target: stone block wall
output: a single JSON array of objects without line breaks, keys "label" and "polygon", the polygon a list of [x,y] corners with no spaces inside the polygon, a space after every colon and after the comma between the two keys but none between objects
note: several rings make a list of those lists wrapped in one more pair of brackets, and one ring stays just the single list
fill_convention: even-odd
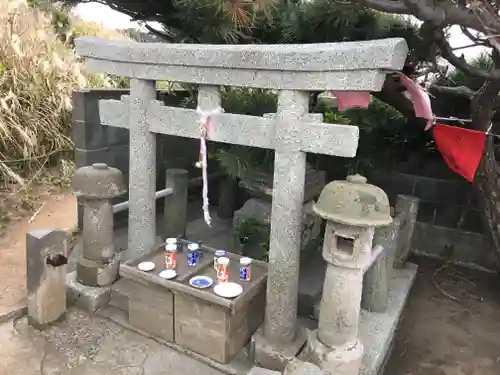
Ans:
[{"label": "stone block wall", "polygon": [[[98,103],[99,99],[115,99],[119,100],[121,95],[129,94],[129,90],[119,89],[90,89],[73,91],[73,101],[72,137],[75,144],[75,163],[77,168],[99,162],[105,163],[122,171],[128,183],[129,161],[129,130],[102,125],[100,120]],[[200,173],[198,169],[193,168],[194,163],[198,160],[199,148],[198,140],[157,134],[157,190],[165,188],[165,171],[169,168],[182,168],[188,170],[192,178],[198,177]],[[178,106],[188,93],[184,91],[178,91],[168,95],[158,92],[158,97],[168,105]],[[115,223],[119,224],[126,220],[128,213],[124,211],[115,215]],[[81,226],[82,205],[78,204],[78,221]],[[116,203],[128,200],[128,194],[113,201]],[[163,200],[159,200],[158,204],[161,205]]]},{"label": "stone block wall", "polygon": [[386,171],[372,171],[367,175],[369,182],[384,189],[393,205],[397,194],[411,195],[420,199],[418,215],[412,242],[412,252],[449,259],[456,263],[494,270],[493,252],[489,247],[484,235],[485,230],[476,198],[472,190],[472,185],[464,180],[439,179],[400,173],[393,173]]},{"label": "stone block wall", "polygon": [[419,222],[457,230],[460,225],[460,230],[482,234],[484,230],[476,198],[472,191],[472,185],[464,180],[448,180],[431,178],[414,175],[398,173],[389,173],[385,171],[374,171],[369,174],[369,182],[380,187],[387,193],[392,204],[397,194],[411,195],[419,198],[420,202],[417,220]]}]

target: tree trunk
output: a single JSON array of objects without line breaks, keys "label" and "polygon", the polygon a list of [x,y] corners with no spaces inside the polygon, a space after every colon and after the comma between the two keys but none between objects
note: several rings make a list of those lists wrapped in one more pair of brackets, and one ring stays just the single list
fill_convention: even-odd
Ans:
[{"label": "tree trunk", "polygon": [[[500,168],[496,160],[494,149],[494,137],[487,137],[484,154],[477,171],[475,178],[475,185],[482,214],[485,227],[488,231],[491,244],[496,256],[497,272],[500,272]],[[490,127],[500,89],[500,82],[486,82],[472,101],[472,124],[475,129],[483,131],[487,131]]]}]

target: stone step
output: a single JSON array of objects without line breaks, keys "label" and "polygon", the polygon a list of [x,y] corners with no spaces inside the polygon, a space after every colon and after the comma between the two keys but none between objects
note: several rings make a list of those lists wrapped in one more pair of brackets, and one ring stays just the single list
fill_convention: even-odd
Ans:
[{"label": "stone step", "polygon": [[129,300],[127,287],[125,279],[120,279],[111,286],[111,298],[109,304],[111,306],[121,310],[128,313],[128,302]]}]

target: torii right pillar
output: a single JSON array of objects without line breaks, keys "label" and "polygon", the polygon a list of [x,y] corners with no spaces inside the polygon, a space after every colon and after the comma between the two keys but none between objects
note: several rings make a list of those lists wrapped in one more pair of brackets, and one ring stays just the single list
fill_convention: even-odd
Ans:
[{"label": "torii right pillar", "polygon": [[386,194],[380,188],[366,183],[366,178],[359,175],[347,176],[346,181],[335,181],[326,185],[313,209],[315,213],[327,220],[323,249],[323,256],[327,265],[319,316],[318,329],[310,333],[305,354],[306,359],[314,363],[331,375],[358,375],[364,351],[363,345],[358,338],[358,331],[363,283],[363,274],[372,257],[372,247],[375,227],[388,225],[392,221],[389,202]]}]

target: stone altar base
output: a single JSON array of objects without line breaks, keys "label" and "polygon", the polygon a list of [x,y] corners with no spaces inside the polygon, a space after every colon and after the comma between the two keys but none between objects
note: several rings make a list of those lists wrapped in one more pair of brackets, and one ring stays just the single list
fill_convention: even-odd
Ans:
[{"label": "stone altar base", "polygon": [[[365,349],[359,375],[383,375],[385,365],[391,353],[394,334],[397,328],[417,272],[417,266],[409,262],[405,269],[394,270],[388,282],[389,292],[387,312],[381,313],[372,313],[362,309],[360,315],[359,336]],[[185,354],[223,373],[233,375],[245,375],[249,373],[254,365],[251,359],[251,348],[249,347],[241,352],[233,361],[226,365],[218,363],[196,353],[184,349],[173,343],[156,340],[168,347]],[[97,314],[110,319],[121,326],[149,337],[151,337],[130,326],[125,312],[120,305],[120,301],[124,302],[123,295],[124,290],[120,290],[120,284],[116,283],[112,288],[112,299],[108,306],[102,309],[98,310]],[[299,323],[311,331],[317,329],[317,321],[300,317]],[[299,359],[304,360],[299,354]]]},{"label": "stone altar base", "polygon": [[[394,270],[392,276],[389,280],[389,299],[387,311],[383,313],[371,313],[361,309],[360,324],[360,334],[365,350],[360,375],[383,375],[383,368],[390,352],[393,335],[398,323],[417,272],[417,266],[409,263],[405,269]],[[324,274],[324,263],[320,253],[318,257],[313,256],[301,265],[301,273],[299,289],[299,314],[304,317],[313,318],[315,301],[320,301]],[[214,215],[212,228],[208,228],[201,217],[192,215],[187,230],[187,239],[202,240],[206,245],[216,248],[225,248],[231,251],[234,244],[234,238],[232,232],[232,220],[220,220]],[[105,309],[98,310],[98,314],[108,317],[117,322],[126,322],[126,317],[121,309],[120,300],[121,294],[117,283],[109,291],[111,295],[111,300]],[[228,374],[246,374],[252,366],[248,352],[240,354],[237,358],[227,365],[214,364],[210,366]],[[127,242],[127,227],[115,231],[115,239],[117,247],[125,255],[123,261],[128,260],[129,252],[125,251]],[[299,320],[312,330],[317,329],[317,323],[312,319],[303,319]],[[74,259],[79,250],[75,249],[70,259],[70,271],[74,271]],[[157,233],[161,235],[163,219],[159,216]],[[195,211],[199,212],[198,202],[193,203]],[[193,353],[193,357],[202,360],[201,356]],[[74,289],[69,282],[69,289]]]}]

